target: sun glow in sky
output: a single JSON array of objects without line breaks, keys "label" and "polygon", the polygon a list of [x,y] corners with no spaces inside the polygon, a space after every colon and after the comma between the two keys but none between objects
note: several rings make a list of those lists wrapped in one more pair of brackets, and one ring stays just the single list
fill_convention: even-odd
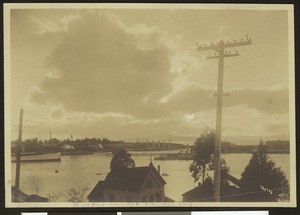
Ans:
[{"label": "sun glow in sky", "polygon": [[37,9],[13,9],[11,13],[11,109],[12,139],[16,139],[17,135],[19,108],[24,108],[24,139],[36,137],[47,140],[51,129],[53,137],[59,138],[78,137],[105,137],[110,139],[135,141],[139,136],[146,140],[165,140],[172,135],[172,141],[179,142],[192,143],[204,128],[215,128],[216,97],[212,95],[216,92],[218,60],[206,60],[209,51],[201,52],[197,51],[196,43],[214,43],[222,40],[227,41],[239,40],[247,35],[252,38],[252,45],[237,48],[241,56],[225,59],[224,78],[224,91],[230,91],[230,96],[224,97],[223,120],[223,139],[240,144],[257,144],[260,138],[277,139],[289,139],[289,131],[288,20],[287,11],[283,10],[264,11],[244,10],[158,9],[95,9],[91,10]]}]

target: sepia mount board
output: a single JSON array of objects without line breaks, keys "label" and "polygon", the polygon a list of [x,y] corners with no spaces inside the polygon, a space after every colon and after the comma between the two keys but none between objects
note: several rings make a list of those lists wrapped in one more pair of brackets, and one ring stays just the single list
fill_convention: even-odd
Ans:
[{"label": "sepia mount board", "polygon": [[[296,207],[295,93],[294,42],[294,22],[293,5],[283,4],[143,4],[62,4],[6,3],[4,7],[4,71],[5,117],[5,206],[11,208],[24,207],[234,207]],[[132,202],[131,196],[127,202],[114,202],[114,198],[125,193],[106,194],[113,200],[102,202],[69,202],[65,200],[53,202],[12,202],[12,188],[15,182],[15,164],[12,160],[12,142],[18,138],[19,109],[24,109],[23,140],[35,138],[43,140],[51,138],[63,139],[70,135],[72,139],[92,137],[133,142],[163,141],[168,134],[171,141],[192,145],[205,127],[215,128],[217,90],[217,76],[220,66],[224,68],[224,88],[220,97],[227,95],[223,100],[222,140],[247,145],[258,145],[259,140],[289,140],[289,153],[285,156],[270,156],[286,166],[289,181],[290,195],[289,200],[278,202],[261,202],[254,199],[250,202],[185,202],[176,200],[172,202]],[[61,184],[76,184],[93,179],[88,194],[94,189],[100,179],[104,180],[110,165],[110,159],[102,159],[103,163],[98,166],[91,159],[96,154],[79,161],[73,156],[61,160],[60,164],[44,162],[21,162],[20,190],[25,193],[34,194],[31,198],[48,197],[45,188]],[[192,188],[198,187],[189,171],[189,165],[192,161],[179,161],[186,169],[185,176],[176,175],[178,162],[171,164],[172,174],[161,175],[157,163],[164,167],[163,162],[152,161],[152,152],[147,152],[143,159],[132,152],[137,168],[129,174],[128,179],[135,174],[137,182],[140,175],[149,173],[156,184],[163,184],[175,176],[184,183],[169,182],[174,186],[164,190],[165,196],[185,186]],[[218,64],[219,43],[225,43],[224,62]],[[232,159],[241,173],[252,155],[248,154],[249,159],[245,162]],[[77,173],[72,176],[72,163]],[[151,186],[144,181],[141,186]],[[133,187],[138,185],[127,181]]]}]

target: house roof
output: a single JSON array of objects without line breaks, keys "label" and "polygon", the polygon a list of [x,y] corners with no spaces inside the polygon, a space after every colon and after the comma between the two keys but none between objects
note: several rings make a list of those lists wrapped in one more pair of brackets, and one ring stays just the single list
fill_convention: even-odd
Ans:
[{"label": "house roof", "polygon": [[32,194],[34,195],[31,195],[25,199],[25,202],[48,202],[49,200],[47,198],[36,195]]},{"label": "house roof", "polygon": [[18,202],[48,202],[49,200],[47,198],[40,196],[32,194],[33,195],[29,195],[25,193],[20,190],[19,191],[19,198],[15,198],[15,192],[16,188],[13,186],[12,185],[11,189],[13,201]]},{"label": "house roof", "polygon": [[134,192],[138,192],[144,183],[147,177],[152,173],[155,178],[159,184],[164,185],[166,184],[165,180],[162,177],[152,164],[148,166],[129,168],[125,168],[116,170],[112,170],[106,177],[104,181],[99,181],[97,184],[88,196],[88,199],[103,199],[103,189],[110,189],[124,191]]},{"label": "house roof", "polygon": [[202,186],[198,186],[182,194],[182,196],[188,198],[192,200],[203,201],[207,200],[210,201],[212,200],[213,195],[212,191],[211,193],[209,192],[205,192],[205,191]]},{"label": "house roof", "polygon": [[105,179],[104,183],[104,187],[108,189],[120,190],[127,191],[137,192],[140,189],[148,175],[152,173],[157,180],[158,180],[159,184],[163,185],[167,183],[165,181],[155,168],[151,163],[149,166],[138,167],[130,168],[125,168],[117,170],[113,170],[109,173]]},{"label": "house roof", "polygon": [[[182,196],[191,200],[192,201],[212,201],[213,199],[213,187],[212,183],[209,183],[204,186],[200,185],[182,194]],[[229,174],[227,174],[227,177],[228,181],[229,181],[235,185],[235,186],[230,185],[224,186],[221,185],[221,192],[223,196],[221,197],[223,201],[225,201],[236,198],[235,196],[231,197],[230,198],[230,194],[235,194],[239,192],[237,187],[240,186],[240,183],[238,179],[233,176]]]},{"label": "house roof", "polygon": [[89,199],[95,200],[99,200],[103,199],[103,187],[104,181],[100,180],[96,185],[91,192],[87,197]]},{"label": "house roof", "polygon": [[164,202],[176,202],[174,200],[166,196],[164,198]]}]

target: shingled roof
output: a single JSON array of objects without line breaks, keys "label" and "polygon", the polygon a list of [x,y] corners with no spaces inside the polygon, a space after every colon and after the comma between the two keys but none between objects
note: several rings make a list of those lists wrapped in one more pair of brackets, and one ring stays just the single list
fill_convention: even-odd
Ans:
[{"label": "shingled roof", "polygon": [[112,170],[107,176],[104,182],[104,187],[108,189],[112,189],[126,191],[130,191],[135,192],[139,191],[147,176],[151,173],[153,173],[156,179],[158,180],[159,184],[163,185],[167,183],[165,181],[162,177],[154,167],[154,166],[150,164],[149,166],[131,168],[127,168],[116,170]]},{"label": "shingled roof", "polygon": [[99,201],[103,199],[103,187],[104,181],[100,180],[96,185],[91,192],[87,197],[90,201]]},{"label": "shingled roof", "polygon": [[99,181],[92,191],[91,192],[88,197],[88,199],[99,199],[103,198],[103,189],[110,189],[123,191],[138,192],[142,186],[146,179],[148,175],[152,173],[157,180],[160,185],[165,185],[166,183],[165,181],[159,173],[151,163],[149,166],[138,167],[130,168],[125,168],[116,170],[112,170],[106,177],[104,181]]}]

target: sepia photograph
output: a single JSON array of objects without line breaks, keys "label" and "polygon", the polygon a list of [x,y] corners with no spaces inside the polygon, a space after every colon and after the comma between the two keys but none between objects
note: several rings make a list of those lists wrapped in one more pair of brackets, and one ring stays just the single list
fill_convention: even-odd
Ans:
[{"label": "sepia photograph", "polygon": [[293,5],[279,4],[112,4],[33,4],[4,4],[4,77],[5,107],[5,207],[238,207],[296,207],[296,189],[294,27]]}]

